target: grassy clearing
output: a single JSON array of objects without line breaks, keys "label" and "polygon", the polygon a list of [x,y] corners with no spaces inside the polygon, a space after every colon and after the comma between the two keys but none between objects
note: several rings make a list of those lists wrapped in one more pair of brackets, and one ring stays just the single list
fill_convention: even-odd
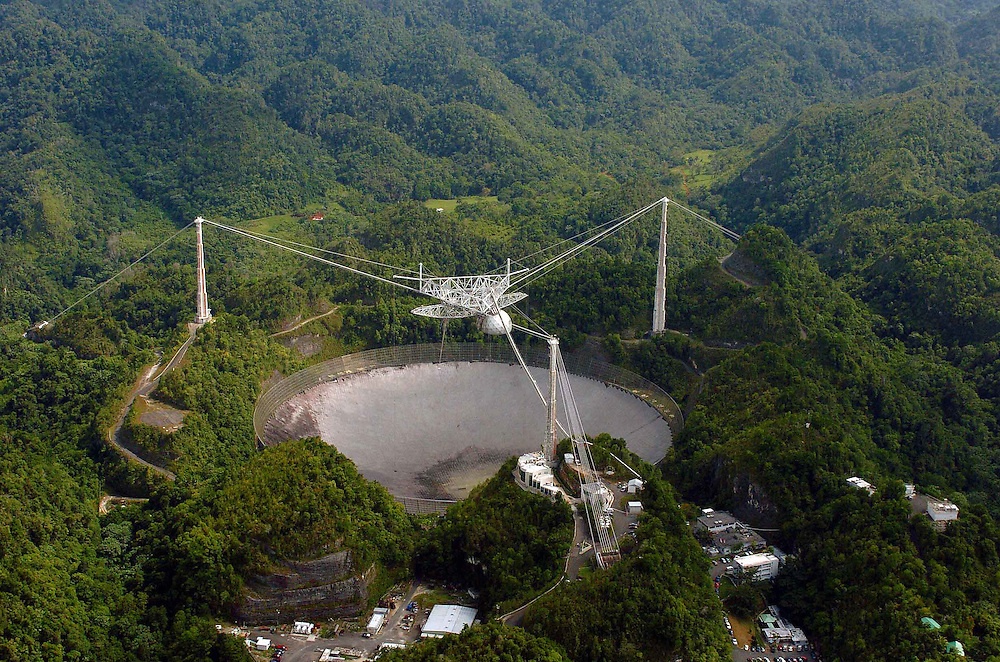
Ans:
[{"label": "grassy clearing", "polygon": [[682,164],[671,168],[671,172],[680,175],[687,186],[691,188],[707,188],[718,178],[719,174],[713,166],[715,155],[714,150],[702,149],[687,153],[682,156]]},{"label": "grassy clearing", "polygon": [[[506,241],[513,237],[515,233],[515,229],[504,224],[484,218],[471,218],[463,220],[463,225],[470,234],[491,240]],[[424,202],[425,207],[431,209],[441,209],[443,214],[455,212],[459,204],[478,204],[483,203],[494,205],[504,210],[508,208],[505,204],[499,202],[497,196],[466,196],[461,198],[451,199],[432,199]]]},{"label": "grassy clearing", "polygon": [[499,204],[497,196],[463,196],[463,197],[452,199],[430,199],[424,202],[424,206],[430,209],[441,209],[447,213],[454,212],[459,202],[472,203],[491,202],[489,203]]},{"label": "grassy clearing", "polygon": [[280,214],[251,220],[241,224],[242,228],[250,231],[268,234],[276,232],[286,223],[293,223],[298,219],[290,214]]},{"label": "grassy clearing", "polygon": [[688,164],[697,165],[709,165],[712,161],[715,153],[714,150],[702,149],[686,153],[683,157]]}]

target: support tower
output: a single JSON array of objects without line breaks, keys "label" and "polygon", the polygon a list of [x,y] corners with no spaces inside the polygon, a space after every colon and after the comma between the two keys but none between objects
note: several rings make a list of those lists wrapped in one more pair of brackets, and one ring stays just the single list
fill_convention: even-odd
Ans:
[{"label": "support tower", "polygon": [[670,200],[664,196],[662,200],[662,213],[660,229],[656,280],[655,287],[652,327],[652,335],[664,333],[666,317],[666,289],[667,267],[667,213]]},{"label": "support tower", "polygon": [[542,449],[543,454],[550,463],[558,463],[557,452],[558,443],[557,434],[556,405],[557,375],[557,369],[559,346],[559,340],[555,337],[549,337],[547,341],[549,348],[549,396],[548,401],[546,434]]},{"label": "support tower", "polygon": [[196,269],[197,277],[196,310],[195,324],[204,324],[210,322],[212,318],[211,311],[208,306],[206,280],[206,273],[204,265],[203,233],[202,226],[205,219],[201,217],[197,217],[195,221],[197,240],[197,265]]}]

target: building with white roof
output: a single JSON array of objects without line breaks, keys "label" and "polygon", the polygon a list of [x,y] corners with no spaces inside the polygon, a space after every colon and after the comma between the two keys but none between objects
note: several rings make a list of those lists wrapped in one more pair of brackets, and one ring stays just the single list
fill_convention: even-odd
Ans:
[{"label": "building with white roof", "polygon": [[426,622],[421,629],[421,637],[425,638],[430,637],[440,638],[448,634],[458,634],[474,622],[477,612],[474,608],[455,605],[435,605],[432,610]]},{"label": "building with white roof", "polygon": [[794,644],[806,644],[808,640],[803,630],[799,628],[789,627],[776,627],[774,628],[762,628],[761,632],[765,639],[770,643],[788,642]]},{"label": "building with white roof", "polygon": [[641,479],[635,478],[629,480],[627,484],[627,492],[630,494],[634,494],[639,492],[643,489],[644,483]]},{"label": "building with white roof", "polygon": [[518,459],[517,466],[514,471],[515,480],[524,490],[554,498],[563,493],[557,483],[551,467],[542,452],[534,452],[521,455]]},{"label": "building with white roof", "polygon": [[848,483],[857,488],[866,490],[871,495],[875,494],[876,488],[871,483],[857,476],[853,476],[847,479]]},{"label": "building with white roof", "polygon": [[754,574],[755,579],[760,580],[769,580],[778,574],[780,564],[779,560],[775,555],[766,553],[759,553],[741,557],[734,558],[735,564],[744,572]]},{"label": "building with white roof", "polygon": [[926,512],[934,524],[936,528],[943,530],[950,522],[958,519],[959,511],[958,506],[947,500],[941,500],[927,497]]},{"label": "building with white roof", "polygon": [[367,632],[373,635],[378,634],[384,625],[388,617],[389,609],[382,607],[374,608],[373,614],[366,628]]}]

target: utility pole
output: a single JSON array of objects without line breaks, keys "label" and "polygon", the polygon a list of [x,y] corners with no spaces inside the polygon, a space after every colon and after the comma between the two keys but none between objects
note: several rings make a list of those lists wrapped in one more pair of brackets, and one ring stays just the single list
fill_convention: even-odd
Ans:
[{"label": "utility pole", "polygon": [[667,247],[667,213],[670,200],[664,196],[662,203],[662,214],[660,230],[657,269],[655,288],[652,327],[652,335],[659,334],[665,332],[666,310]]},{"label": "utility pole", "polygon": [[206,279],[206,273],[204,265],[203,231],[202,226],[205,219],[201,217],[197,217],[195,221],[197,240],[197,265],[196,269],[197,275],[196,312],[195,323],[201,325],[210,322],[212,319],[211,311],[208,306]]}]

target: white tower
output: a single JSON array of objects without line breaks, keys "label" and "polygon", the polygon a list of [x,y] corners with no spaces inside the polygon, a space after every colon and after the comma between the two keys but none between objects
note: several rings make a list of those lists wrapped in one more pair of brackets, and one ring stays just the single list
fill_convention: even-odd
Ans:
[{"label": "white tower", "polygon": [[665,197],[662,201],[662,214],[660,230],[657,269],[655,288],[652,327],[652,335],[665,332],[666,310],[667,245],[667,213],[670,200]]},{"label": "white tower", "polygon": [[202,225],[205,219],[198,217],[195,220],[197,240],[197,280],[196,311],[195,324],[204,324],[211,321],[212,317],[211,311],[208,306],[206,282],[206,273],[204,265],[204,257]]},{"label": "white tower", "polygon": [[546,434],[542,449],[543,454],[550,463],[557,462],[557,443],[556,432],[557,428],[556,411],[557,364],[559,348],[559,340],[555,337],[549,337],[547,341],[549,348],[549,391]]}]

